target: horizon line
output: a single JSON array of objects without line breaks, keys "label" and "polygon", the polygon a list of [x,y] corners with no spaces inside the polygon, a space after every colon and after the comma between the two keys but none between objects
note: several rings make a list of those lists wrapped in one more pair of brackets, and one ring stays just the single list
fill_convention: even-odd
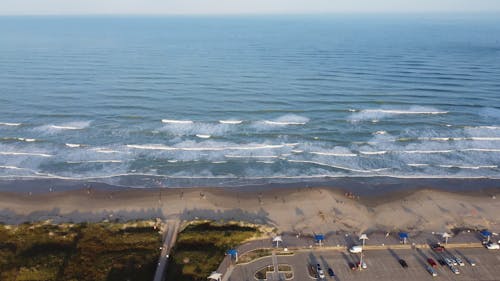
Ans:
[{"label": "horizon line", "polygon": [[19,16],[140,16],[205,16],[209,17],[214,16],[317,16],[360,15],[378,15],[382,16],[385,15],[389,16],[406,15],[428,15],[459,16],[490,15],[500,15],[500,10],[496,11],[345,11],[323,12],[254,12],[256,13],[248,12],[208,13],[154,13],[156,12],[148,13],[98,13],[35,13],[0,13],[0,17]]}]

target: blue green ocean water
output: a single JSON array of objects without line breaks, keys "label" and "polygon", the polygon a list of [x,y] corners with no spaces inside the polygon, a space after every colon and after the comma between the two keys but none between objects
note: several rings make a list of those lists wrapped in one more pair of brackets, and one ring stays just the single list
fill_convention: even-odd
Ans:
[{"label": "blue green ocean water", "polygon": [[498,178],[500,172],[500,20],[490,16],[391,16],[324,15],[318,16],[165,17],[0,17],[0,178],[60,178],[122,183],[133,177],[148,179],[140,183],[145,186],[187,184],[197,185],[204,180],[219,185],[317,180],[341,177],[478,178]]}]

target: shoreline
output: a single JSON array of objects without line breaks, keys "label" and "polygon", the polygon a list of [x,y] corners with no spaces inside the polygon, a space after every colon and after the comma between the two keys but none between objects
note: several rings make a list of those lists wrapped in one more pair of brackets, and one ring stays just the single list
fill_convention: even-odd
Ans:
[{"label": "shoreline", "polygon": [[428,180],[424,181],[364,180],[345,179],[330,185],[312,186],[308,183],[289,185],[275,185],[234,187],[148,188],[131,188],[95,183],[42,181],[26,182],[0,181],[0,223],[17,224],[27,221],[78,222],[110,220],[129,220],[159,218],[186,221],[200,219],[208,219],[218,221],[241,221],[272,226],[278,231],[310,233],[315,232],[329,233],[339,231],[353,232],[402,230],[407,231],[448,231],[458,228],[486,228],[500,233],[500,197],[500,180]]}]

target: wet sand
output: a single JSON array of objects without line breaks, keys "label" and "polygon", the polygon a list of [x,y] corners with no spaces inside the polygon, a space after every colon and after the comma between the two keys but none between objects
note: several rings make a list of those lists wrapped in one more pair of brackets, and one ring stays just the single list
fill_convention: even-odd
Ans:
[{"label": "wet sand", "polygon": [[82,222],[120,219],[124,220],[154,218],[165,218],[185,220],[199,219],[238,220],[274,226],[280,231],[301,232],[305,233],[341,231],[356,232],[387,231],[403,230],[408,231],[446,231],[456,228],[486,228],[500,233],[500,189],[500,181],[483,179],[419,179],[407,180],[401,179],[366,178],[362,179],[344,179],[333,182],[312,183],[225,188],[129,188],[96,183],[47,180],[21,181],[0,181],[0,222],[11,223],[46,220]]}]

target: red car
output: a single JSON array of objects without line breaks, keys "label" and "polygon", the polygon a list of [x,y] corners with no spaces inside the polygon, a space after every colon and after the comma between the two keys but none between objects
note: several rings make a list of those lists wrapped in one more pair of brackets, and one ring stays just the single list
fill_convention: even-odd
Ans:
[{"label": "red car", "polygon": [[436,245],[432,245],[431,248],[436,252],[444,252],[445,250],[446,249],[442,246],[438,244],[434,244]]},{"label": "red car", "polygon": [[431,258],[428,258],[427,261],[432,267],[437,267],[437,263]]}]

